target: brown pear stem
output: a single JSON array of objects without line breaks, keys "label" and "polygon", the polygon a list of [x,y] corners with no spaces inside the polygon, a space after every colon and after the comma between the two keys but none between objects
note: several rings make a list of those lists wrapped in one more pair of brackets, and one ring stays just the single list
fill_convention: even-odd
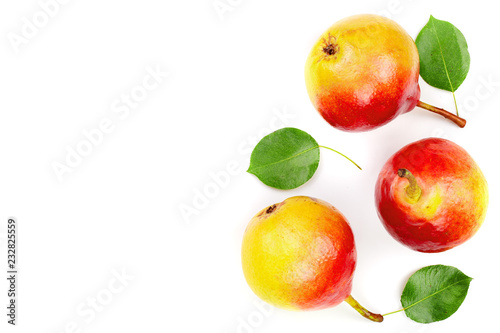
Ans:
[{"label": "brown pear stem", "polygon": [[405,191],[408,197],[412,203],[416,202],[420,199],[422,191],[416,180],[416,179],[412,173],[409,170],[402,168],[398,170],[398,175],[399,177],[408,179],[409,183],[409,184],[405,189]]},{"label": "brown pear stem", "polygon": [[364,317],[375,322],[381,322],[383,321],[383,317],[382,315],[373,313],[369,311],[358,303],[350,294],[345,300],[345,302],[352,306],[352,307]]},{"label": "brown pear stem", "polygon": [[417,106],[440,115],[452,121],[460,127],[463,128],[466,124],[466,120],[452,113],[441,108],[436,107],[420,101],[418,101],[416,105]]}]

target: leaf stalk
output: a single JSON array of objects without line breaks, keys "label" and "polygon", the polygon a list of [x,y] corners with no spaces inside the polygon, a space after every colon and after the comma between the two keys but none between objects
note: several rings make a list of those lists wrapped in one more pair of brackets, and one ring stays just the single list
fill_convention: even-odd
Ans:
[{"label": "leaf stalk", "polygon": [[332,151],[342,156],[348,160],[352,163],[360,170],[362,170],[362,168],[356,163],[351,159],[345,155],[339,152],[338,151],[328,147],[320,145],[318,145],[318,147],[327,149]]}]

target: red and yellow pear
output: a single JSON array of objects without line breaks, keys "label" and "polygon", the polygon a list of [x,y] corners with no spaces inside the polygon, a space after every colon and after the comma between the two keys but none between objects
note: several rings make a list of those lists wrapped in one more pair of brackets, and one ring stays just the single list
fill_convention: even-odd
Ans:
[{"label": "red and yellow pear", "polygon": [[460,146],[448,140],[439,138],[427,138],[405,146],[388,159],[380,172],[376,183],[375,200],[378,214],[384,226],[395,239],[414,250],[422,252],[442,252],[464,243],[476,233],[485,219],[488,203],[488,186],[485,178],[479,167],[469,154]]},{"label": "red and yellow pear", "polygon": [[420,101],[419,73],[420,67],[418,50],[414,41],[402,27],[393,20],[378,15],[364,14],[344,18],[334,24],[322,34],[311,50],[306,62],[305,71],[305,83],[312,104],[327,122],[336,128],[347,131],[368,131],[388,123],[397,117],[412,110],[417,106],[439,114],[451,120],[461,127],[465,126],[465,120],[447,111],[427,104]]},{"label": "red and yellow pear", "polygon": [[356,251],[353,233],[347,220],[337,209],[325,201],[305,196],[290,197],[280,203],[265,208],[252,218],[245,231],[242,244],[242,264],[244,275],[249,286],[261,299],[277,307],[289,310],[315,310],[333,307],[344,301],[348,303],[366,318],[379,322],[383,320],[382,315],[374,314],[365,309],[350,296],[354,272],[356,265]]}]

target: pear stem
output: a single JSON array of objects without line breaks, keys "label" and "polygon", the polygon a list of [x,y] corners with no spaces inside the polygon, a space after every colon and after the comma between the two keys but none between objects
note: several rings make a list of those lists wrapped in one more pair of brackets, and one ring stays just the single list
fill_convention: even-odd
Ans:
[{"label": "pear stem", "polygon": [[408,197],[412,203],[413,203],[417,202],[420,198],[422,193],[422,191],[416,180],[416,179],[412,173],[409,170],[402,168],[398,170],[398,175],[399,177],[408,179],[409,183],[409,184],[405,189],[405,191]]},{"label": "pear stem", "polygon": [[383,317],[382,315],[373,313],[369,311],[358,303],[350,294],[345,300],[345,302],[352,306],[352,307],[364,317],[375,322],[382,322],[384,318]]},{"label": "pear stem", "polygon": [[417,106],[440,115],[452,121],[460,127],[463,128],[466,124],[466,120],[452,113],[441,108],[436,107],[420,101],[418,101],[416,105]]}]

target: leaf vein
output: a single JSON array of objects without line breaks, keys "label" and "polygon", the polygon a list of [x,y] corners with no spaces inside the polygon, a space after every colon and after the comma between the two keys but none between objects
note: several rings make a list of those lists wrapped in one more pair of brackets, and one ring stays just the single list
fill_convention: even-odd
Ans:
[{"label": "leaf vein", "polygon": [[320,146],[318,145],[302,151],[294,155],[288,157],[284,159],[279,160],[274,162],[262,165],[255,167],[250,168],[249,171],[253,171],[267,167],[281,163],[290,160],[315,149],[319,149]]},{"label": "leaf vein", "polygon": [[434,20],[430,21],[432,22],[433,29],[432,30],[435,36],[439,46],[440,53],[443,63],[448,81],[450,85],[452,92],[453,94],[455,90],[451,81],[451,79],[449,75],[449,71],[447,67],[446,61],[444,57],[443,50],[437,31],[437,29],[434,23]]},{"label": "leaf vein", "polygon": [[449,288],[454,286],[455,285],[467,280],[471,278],[465,278],[463,279],[458,281],[448,286],[433,293],[426,297],[402,309],[405,310],[406,310],[426,300],[435,295],[444,291]]}]

